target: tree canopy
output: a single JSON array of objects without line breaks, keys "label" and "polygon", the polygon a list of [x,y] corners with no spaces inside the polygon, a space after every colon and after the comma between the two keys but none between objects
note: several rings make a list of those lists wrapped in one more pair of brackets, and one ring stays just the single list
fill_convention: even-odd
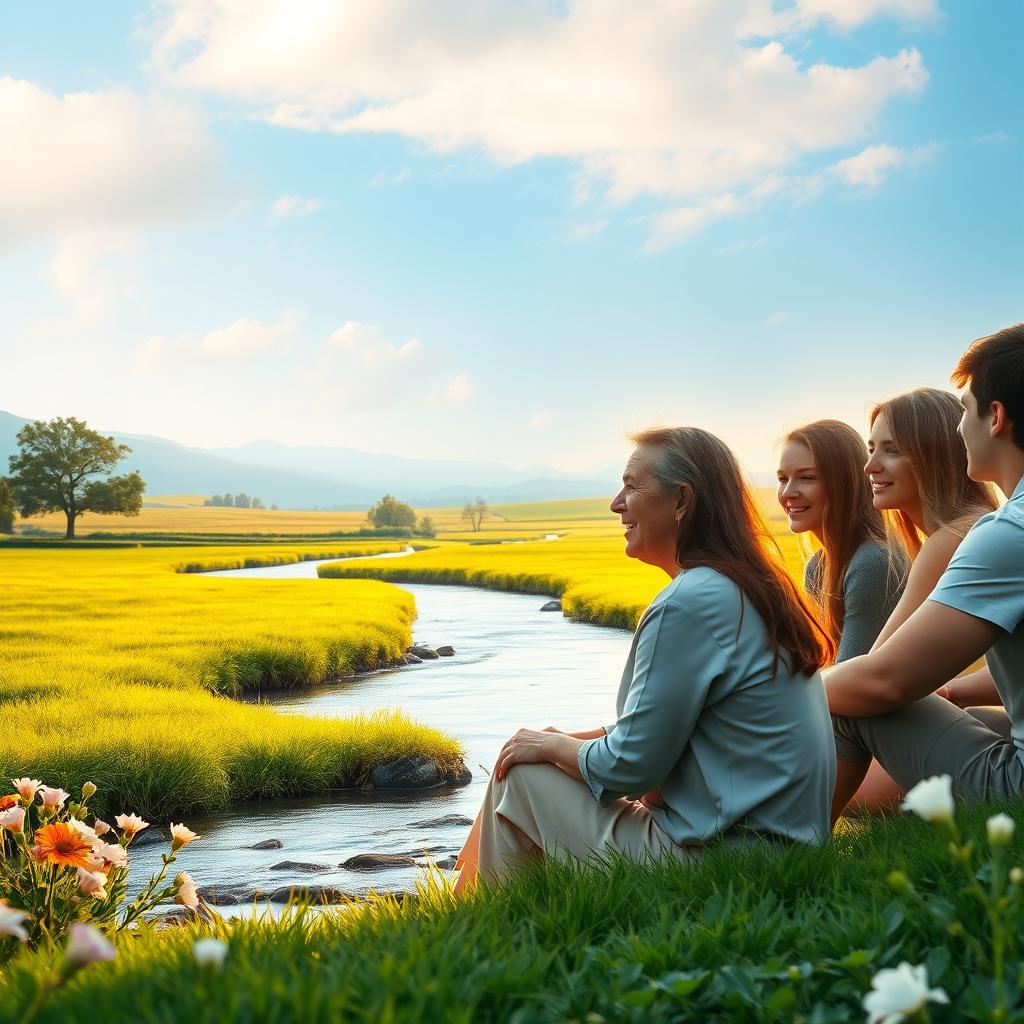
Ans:
[{"label": "tree canopy", "polygon": [[375,504],[371,507],[367,515],[369,522],[376,528],[399,527],[413,529],[416,525],[416,514],[411,506],[398,500],[387,493]]},{"label": "tree canopy", "polygon": [[23,517],[58,511],[64,512],[67,518],[66,539],[75,537],[75,521],[85,511],[139,515],[145,483],[138,472],[117,476],[107,476],[131,450],[127,445],[116,443],[113,437],[105,437],[74,417],[27,423],[17,434],[19,453],[10,457],[11,483],[16,504]]},{"label": "tree canopy", "polygon": [[16,509],[13,492],[8,482],[4,477],[0,477],[0,533],[12,533]]}]

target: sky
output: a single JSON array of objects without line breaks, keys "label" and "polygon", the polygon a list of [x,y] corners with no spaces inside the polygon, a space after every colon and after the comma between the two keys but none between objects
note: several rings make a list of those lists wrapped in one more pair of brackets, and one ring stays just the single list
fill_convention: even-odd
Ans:
[{"label": "sky", "polygon": [[804,421],[835,416],[863,429],[870,404],[914,385],[946,386],[955,359],[971,340],[1024,319],[1022,157],[1024,5],[1016,0],[365,0],[164,0],[148,3],[54,1],[0,5],[0,409],[33,419],[75,414],[99,429],[158,435],[201,447],[233,446],[257,439],[590,472],[622,464],[629,432],[654,424],[703,426],[729,441],[752,473],[773,470],[777,437]]}]

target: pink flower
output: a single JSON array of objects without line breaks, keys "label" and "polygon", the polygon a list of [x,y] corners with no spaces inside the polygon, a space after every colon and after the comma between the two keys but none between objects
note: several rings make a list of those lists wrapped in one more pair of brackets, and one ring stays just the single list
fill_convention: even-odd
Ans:
[{"label": "pink flower", "polygon": [[4,828],[14,833],[22,833],[25,814],[25,809],[21,806],[16,806],[0,813],[0,827]]},{"label": "pink flower", "polygon": [[110,844],[100,841],[96,841],[92,847],[92,853],[96,856],[101,858],[106,862],[119,865],[123,864],[127,862],[127,853],[125,849],[118,844]]},{"label": "pink flower", "polygon": [[195,840],[199,838],[196,834],[189,829],[183,824],[175,824],[172,822],[170,826],[170,830],[172,837],[172,852],[175,852]]},{"label": "pink flower", "polygon": [[41,786],[39,792],[42,798],[42,803],[44,807],[52,810],[61,808],[70,795],[64,789]]},{"label": "pink flower", "polygon": [[75,923],[70,926],[68,943],[61,972],[67,976],[92,963],[107,960],[112,960],[116,954],[114,947],[95,927],[82,923]]},{"label": "pink flower", "polygon": [[87,825],[82,821],[73,817],[67,822],[68,826],[80,836],[88,842],[93,843],[98,839],[97,834],[94,829]]},{"label": "pink flower", "polygon": [[22,798],[29,802],[33,800],[37,791],[42,785],[41,781],[26,777],[18,779],[11,780],[16,790]]},{"label": "pink flower", "polygon": [[106,875],[99,871],[93,872],[78,867],[77,872],[79,889],[82,893],[93,896],[98,899],[106,898],[105,884],[107,880]]},{"label": "pink flower", "polygon": [[8,935],[16,938],[21,942],[28,941],[28,935],[21,923],[31,916],[26,912],[12,908],[0,902],[0,935]]},{"label": "pink flower", "polygon": [[177,888],[175,902],[188,908],[194,910],[198,908],[198,896],[195,882],[186,872],[182,872],[175,878],[175,884]]},{"label": "pink flower", "polygon": [[95,818],[93,828],[97,836],[103,836],[111,831],[111,826],[103,820]]},{"label": "pink flower", "polygon": [[149,824],[136,814],[122,814],[115,817],[116,824],[120,828],[127,839],[131,839],[136,834],[149,826]]}]

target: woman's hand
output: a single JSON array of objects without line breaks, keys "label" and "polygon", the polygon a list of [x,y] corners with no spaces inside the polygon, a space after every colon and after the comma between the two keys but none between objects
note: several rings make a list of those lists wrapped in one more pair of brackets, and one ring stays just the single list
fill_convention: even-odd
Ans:
[{"label": "woman's hand", "polygon": [[507,775],[510,768],[517,764],[528,763],[542,763],[551,759],[547,756],[552,739],[563,734],[556,731],[542,730],[520,729],[514,736],[507,740],[498,756],[495,769],[495,778],[501,782]]}]

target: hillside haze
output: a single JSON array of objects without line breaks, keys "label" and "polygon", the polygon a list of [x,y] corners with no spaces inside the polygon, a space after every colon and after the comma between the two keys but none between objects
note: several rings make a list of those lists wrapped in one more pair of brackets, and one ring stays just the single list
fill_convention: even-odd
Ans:
[{"label": "hillside haze", "polygon": [[[546,466],[533,466],[521,471],[498,463],[419,459],[369,453],[346,447],[288,446],[272,441],[255,441],[239,447],[206,449],[185,446],[168,439],[95,428],[133,449],[117,471],[139,470],[150,494],[244,492],[286,508],[366,508],[386,492],[422,508],[459,504],[480,495],[492,502],[517,502],[600,496],[617,490],[613,475],[603,479],[562,472]],[[17,452],[16,434],[29,420],[0,410],[0,474],[7,474],[9,457]]]}]

